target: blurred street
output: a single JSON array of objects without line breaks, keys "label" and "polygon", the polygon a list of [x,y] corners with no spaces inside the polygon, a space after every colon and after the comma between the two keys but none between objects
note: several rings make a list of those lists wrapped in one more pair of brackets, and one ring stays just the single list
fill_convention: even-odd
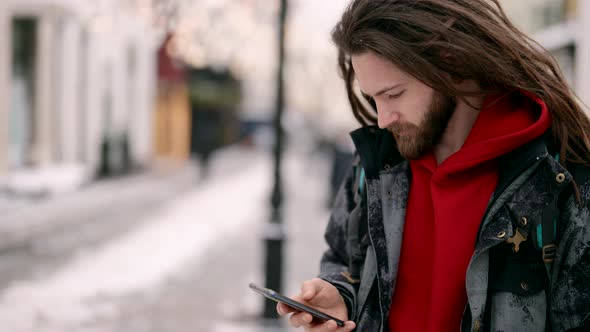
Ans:
[{"label": "blurred street", "polygon": [[[323,232],[329,216],[328,203],[342,175],[333,154],[337,151],[350,156],[349,147],[335,139],[355,127],[335,65],[337,55],[328,34],[347,0],[320,2],[311,0],[271,1],[98,0],[94,1],[51,0],[1,0],[0,5],[0,124],[0,213],[0,332],[86,332],[291,331],[284,320],[262,320],[265,299],[248,288],[250,282],[266,287],[266,276],[288,296],[297,293],[301,282],[316,276],[324,247]],[[272,244],[267,264],[267,244]]]},{"label": "blurred street", "polygon": [[[352,142],[347,134],[359,126],[350,109],[345,87],[338,71],[338,55],[329,35],[349,0],[225,0],[0,0],[0,207],[0,332],[292,332],[285,320],[262,321],[264,298],[247,288],[250,281],[265,287],[266,241],[274,246],[282,240],[267,225],[281,225],[285,238],[283,252],[271,249],[269,276],[282,275],[283,294],[295,295],[301,282],[316,276],[324,246],[323,234],[329,215],[328,207],[352,158]],[[564,69],[565,76],[586,103],[590,100],[590,75],[573,75],[590,71],[590,37],[575,30],[590,28],[590,4],[573,0],[502,1],[522,27],[549,49]]]},{"label": "blurred street", "polygon": [[[129,220],[114,222],[100,219],[100,214],[86,225],[72,226],[59,237],[34,239],[34,244],[25,249],[3,250],[0,262],[0,318],[2,330],[15,332],[118,331],[289,331],[286,327],[264,327],[258,319],[262,310],[263,298],[248,289],[249,281],[264,285],[262,231],[268,217],[271,160],[267,152],[233,147],[219,152],[212,160],[210,177],[200,182],[193,176],[193,189],[183,191],[154,206],[145,206],[143,211],[118,211]],[[315,276],[324,245],[322,235],[328,216],[326,203],[329,160],[294,152],[286,154],[285,169],[285,225],[288,236],[285,251],[285,294],[297,293],[299,282]],[[85,241],[89,233],[95,233],[94,241]],[[128,223],[123,229],[117,223]]]}]

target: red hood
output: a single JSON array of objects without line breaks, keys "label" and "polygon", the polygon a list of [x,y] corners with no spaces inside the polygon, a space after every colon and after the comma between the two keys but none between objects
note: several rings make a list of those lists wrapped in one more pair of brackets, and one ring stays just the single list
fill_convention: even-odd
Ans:
[{"label": "red hood", "polygon": [[522,92],[517,101],[509,95],[504,96],[498,95],[490,96],[484,101],[484,105],[477,118],[464,144],[460,150],[450,156],[437,167],[433,153],[430,153],[416,161],[433,171],[433,180],[437,182],[448,180],[450,176],[466,171],[476,166],[495,159],[527,143],[540,136],[551,127],[551,116],[544,102],[531,94]]},{"label": "red hood", "polygon": [[[524,93],[519,96],[492,96],[486,100],[462,148],[437,166],[432,150],[420,159],[410,161],[412,174],[406,212],[399,266],[389,319],[390,331],[434,331],[449,332],[458,330],[467,299],[465,288],[465,276],[482,218],[499,179],[497,158],[516,149],[542,135],[551,126],[551,117],[544,103],[533,96]],[[415,312],[421,312],[418,318]]]}]

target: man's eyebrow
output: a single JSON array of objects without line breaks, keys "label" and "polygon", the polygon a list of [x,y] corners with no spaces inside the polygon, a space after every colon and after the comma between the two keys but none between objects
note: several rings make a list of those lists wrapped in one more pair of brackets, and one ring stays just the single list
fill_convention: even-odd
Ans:
[{"label": "man's eyebrow", "polygon": [[[376,97],[381,95],[402,85],[404,84],[402,83],[398,84],[396,84],[394,85],[388,86],[382,89],[376,93],[375,94],[373,97]],[[371,96],[370,95],[364,92],[362,92],[364,95],[369,96]]]}]

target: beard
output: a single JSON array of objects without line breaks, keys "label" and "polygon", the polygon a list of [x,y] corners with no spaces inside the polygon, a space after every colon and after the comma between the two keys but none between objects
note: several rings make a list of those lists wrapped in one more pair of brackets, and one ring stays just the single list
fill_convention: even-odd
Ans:
[{"label": "beard", "polygon": [[448,123],[454,112],[456,105],[456,98],[444,95],[438,92],[435,92],[428,109],[421,123],[418,125],[407,123],[395,123],[388,127],[388,129],[394,137],[399,151],[402,156],[407,159],[416,159],[423,155],[426,151],[437,145],[448,125]]}]

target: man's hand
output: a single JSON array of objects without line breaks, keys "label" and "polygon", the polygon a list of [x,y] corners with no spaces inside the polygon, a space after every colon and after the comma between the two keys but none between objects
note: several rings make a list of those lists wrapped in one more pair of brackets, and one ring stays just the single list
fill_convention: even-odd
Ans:
[{"label": "man's hand", "polygon": [[348,314],[346,305],[342,297],[336,288],[331,284],[318,278],[304,282],[301,288],[301,293],[293,298],[293,300],[300,302],[316,309],[336,318],[346,321],[345,327],[339,327],[334,320],[322,321],[314,320],[313,316],[308,313],[298,311],[280,302],[277,306],[277,312],[282,316],[293,313],[290,318],[290,324],[295,327],[303,327],[306,332],[321,332],[328,331],[349,332],[353,330],[356,326],[354,322],[348,321]]}]

